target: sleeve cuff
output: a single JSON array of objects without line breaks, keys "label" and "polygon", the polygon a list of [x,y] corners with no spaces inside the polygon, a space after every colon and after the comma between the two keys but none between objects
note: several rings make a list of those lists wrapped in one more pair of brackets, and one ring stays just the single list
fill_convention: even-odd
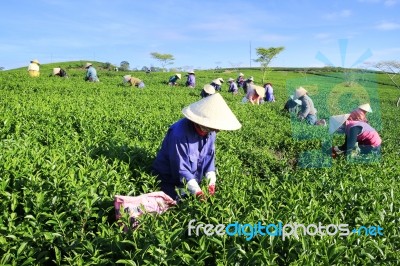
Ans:
[{"label": "sleeve cuff", "polygon": [[207,180],[209,185],[215,185],[216,181],[216,175],[215,171],[209,171],[211,172],[207,172],[205,175],[206,180]]},{"label": "sleeve cuff", "polygon": [[192,180],[188,181],[187,186],[188,191],[192,194],[195,194],[201,191],[201,189],[198,184],[196,180],[194,179],[190,179]]}]

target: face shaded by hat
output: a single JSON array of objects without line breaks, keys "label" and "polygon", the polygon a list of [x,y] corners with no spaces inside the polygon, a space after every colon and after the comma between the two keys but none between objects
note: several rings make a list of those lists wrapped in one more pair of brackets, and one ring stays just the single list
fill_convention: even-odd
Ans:
[{"label": "face shaded by hat", "polygon": [[218,92],[212,95],[202,99],[184,108],[183,108],[182,112],[186,118],[202,126],[213,129],[220,130],[236,130],[241,128],[241,124],[233,113],[222,97]]},{"label": "face shaded by hat", "polygon": [[92,66],[92,63],[88,63],[90,62],[86,63],[85,68],[89,68],[88,67]]},{"label": "face shaded by hat", "polygon": [[32,63],[34,63],[38,65],[40,65],[39,61],[36,59],[33,60],[29,62]]},{"label": "face shaded by hat", "polygon": [[307,90],[306,90],[302,87],[298,87],[300,88],[297,88],[295,92],[295,96],[294,99],[298,99],[303,96],[307,94]]},{"label": "face shaded by hat", "polygon": [[345,123],[348,118],[349,118],[350,114],[341,114],[343,115],[339,115],[331,116],[329,120],[329,133],[332,134],[344,124],[342,123]]}]

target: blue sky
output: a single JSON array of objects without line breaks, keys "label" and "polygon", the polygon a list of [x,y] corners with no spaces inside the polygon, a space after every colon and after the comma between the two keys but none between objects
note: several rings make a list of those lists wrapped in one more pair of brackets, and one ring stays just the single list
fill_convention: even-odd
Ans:
[{"label": "blue sky", "polygon": [[[165,0],[142,1],[136,0],[89,0],[83,1],[69,0],[42,0],[28,1],[4,1],[0,11],[1,32],[0,37],[0,66],[6,69],[27,66],[30,60],[37,58],[42,63],[78,60],[92,60],[108,62],[118,65],[125,60],[130,63],[130,67],[159,66],[159,63],[150,56],[150,52],[169,53],[176,57],[172,67],[205,68],[241,66],[246,67],[250,65],[251,58],[256,59],[255,47],[285,46],[285,50],[272,62],[271,66],[288,67],[309,67],[326,65],[328,61],[320,60],[315,56],[320,53],[335,66],[360,66],[357,62],[363,54],[370,55],[360,61],[400,60],[400,0],[343,0],[339,1],[273,0],[203,0],[199,1]],[[347,49],[341,51],[338,40],[347,40]],[[259,65],[252,61],[252,66]]]}]

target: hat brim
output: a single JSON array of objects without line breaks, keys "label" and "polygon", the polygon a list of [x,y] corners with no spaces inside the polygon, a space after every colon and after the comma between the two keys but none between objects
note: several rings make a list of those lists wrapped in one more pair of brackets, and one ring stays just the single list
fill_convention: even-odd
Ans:
[{"label": "hat brim", "polygon": [[212,95],[204,98],[182,109],[182,112],[186,118],[200,125],[210,128],[218,130],[236,130],[241,128],[242,126],[233,113],[222,97],[218,92]]},{"label": "hat brim", "polygon": [[329,134],[332,134],[337,131],[340,127],[341,126],[345,123],[348,118],[349,118],[350,114],[343,114],[345,115],[341,115],[331,116],[329,120]]},{"label": "hat brim", "polygon": [[210,94],[214,94],[216,92],[214,87],[211,85],[208,84],[204,86],[203,89],[206,93]]}]

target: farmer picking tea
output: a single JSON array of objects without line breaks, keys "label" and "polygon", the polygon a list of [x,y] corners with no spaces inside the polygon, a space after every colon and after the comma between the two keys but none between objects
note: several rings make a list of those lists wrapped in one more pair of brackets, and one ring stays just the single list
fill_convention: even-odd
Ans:
[{"label": "farmer picking tea", "polygon": [[212,195],[215,193],[216,180],[215,155],[215,145],[216,133],[221,130],[236,130],[241,128],[241,124],[226,103],[220,94],[218,93],[204,98],[182,109],[182,112],[185,117],[174,124],[169,128],[159,151],[153,164],[153,172],[158,178],[162,190],[173,199],[178,199],[180,192],[185,186],[190,193],[204,199],[205,196],[200,186],[204,176],[207,182],[209,194]]},{"label": "farmer picking tea", "polygon": [[178,84],[178,80],[182,79],[181,78],[181,74],[177,73],[176,74],[170,77],[168,83],[168,85],[173,86],[177,86]]},{"label": "farmer picking tea", "polygon": [[28,67],[28,72],[31,77],[39,77],[40,73],[40,64],[38,60],[37,59],[33,59],[35,60],[30,61],[30,63]]},{"label": "farmer picking tea", "polygon": [[216,90],[215,89],[212,85],[208,84],[206,84],[203,88],[200,94],[201,97],[204,98],[209,96],[215,94]]},{"label": "farmer picking tea", "polygon": [[134,86],[140,88],[144,88],[145,86],[144,82],[138,78],[134,77],[133,77],[130,75],[125,75],[123,78],[123,82],[124,84],[127,83],[132,86]]},{"label": "farmer picking tea", "polygon": [[193,70],[190,70],[188,73],[186,82],[186,86],[190,88],[194,88],[196,85],[196,81],[195,74]]},{"label": "farmer picking tea", "polygon": [[349,120],[350,114],[343,114],[330,117],[329,124],[329,133],[332,134],[342,127],[344,127],[345,141],[343,145],[333,147],[332,151],[335,158],[336,155],[343,154],[350,155],[356,148],[357,143],[361,154],[376,153],[377,155],[380,151],[382,141],[377,131],[368,124],[366,122],[360,121]]},{"label": "farmer picking tea", "polygon": [[370,103],[366,103],[361,105],[350,113],[348,120],[359,121],[365,122],[368,123],[368,121],[366,117],[367,112],[372,113],[372,110],[369,104]]},{"label": "farmer picking tea", "polygon": [[85,81],[94,82],[99,82],[99,78],[98,78],[96,69],[93,67],[92,63],[86,63],[85,67],[86,71],[85,77],[84,79]]}]

